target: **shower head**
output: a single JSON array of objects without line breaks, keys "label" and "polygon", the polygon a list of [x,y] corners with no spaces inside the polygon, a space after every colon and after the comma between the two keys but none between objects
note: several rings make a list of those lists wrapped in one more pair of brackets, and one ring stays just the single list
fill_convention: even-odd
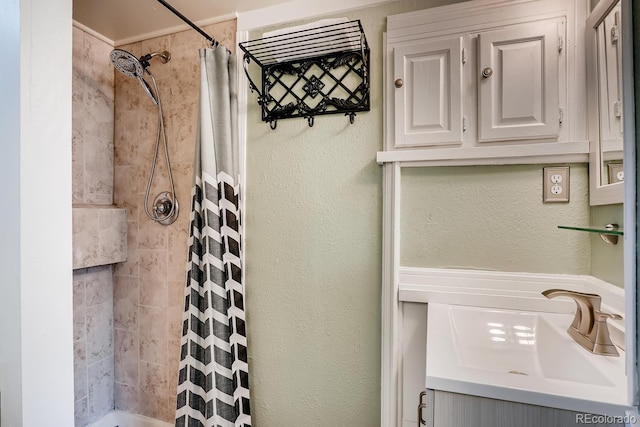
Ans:
[{"label": "shower head", "polygon": [[154,52],[144,55],[138,59],[135,55],[125,50],[119,49],[113,49],[110,54],[110,60],[116,69],[129,77],[142,77],[146,69],[150,65],[149,61],[154,57],[159,56],[162,63],[166,64],[170,60],[171,55],[168,51]]},{"label": "shower head", "polygon": [[158,99],[151,89],[144,77],[145,72],[153,78],[152,74],[146,69],[150,65],[149,61],[155,56],[159,56],[162,63],[166,63],[170,60],[171,56],[168,51],[156,52],[144,55],[139,59],[134,55],[126,50],[118,49],[113,49],[110,54],[110,59],[114,67],[123,74],[129,77],[133,77],[137,78],[145,91],[151,98],[155,105],[158,105]]},{"label": "shower head", "polygon": [[142,77],[144,73],[145,69],[140,61],[131,53],[127,51],[119,49],[113,49],[110,54],[110,59],[114,67],[119,71],[129,77]]}]

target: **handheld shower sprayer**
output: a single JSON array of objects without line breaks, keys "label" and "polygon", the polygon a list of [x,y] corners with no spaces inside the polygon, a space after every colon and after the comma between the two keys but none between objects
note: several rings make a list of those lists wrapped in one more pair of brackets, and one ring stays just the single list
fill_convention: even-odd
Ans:
[{"label": "handheld shower sprayer", "polygon": [[171,58],[171,54],[167,51],[155,52],[144,55],[138,59],[136,56],[129,52],[121,49],[113,49],[110,54],[110,59],[114,67],[123,74],[129,77],[134,77],[138,79],[142,87],[152,100],[155,105],[158,105],[157,94],[157,87],[155,94],[144,78],[145,71],[151,77],[155,87],[155,80],[152,75],[147,69],[150,65],[150,60],[156,56],[160,57],[161,63],[166,64]]},{"label": "handheld shower sprayer", "polygon": [[[110,59],[115,68],[126,76],[137,78],[145,91],[158,108],[158,126],[155,150],[150,174],[145,193],[145,213],[152,220],[164,225],[170,225],[176,220],[179,212],[178,201],[176,197],[169,156],[161,103],[158,88],[154,77],[148,69],[151,60],[155,57],[159,57],[160,61],[165,65],[171,58],[171,54],[167,51],[149,53],[138,58],[130,52],[120,49],[113,49],[110,54]],[[150,211],[149,206],[149,196],[155,172],[161,138],[162,139],[170,186],[170,191],[164,191],[157,195]],[[153,91],[144,77],[145,72],[151,79],[154,89]]]}]

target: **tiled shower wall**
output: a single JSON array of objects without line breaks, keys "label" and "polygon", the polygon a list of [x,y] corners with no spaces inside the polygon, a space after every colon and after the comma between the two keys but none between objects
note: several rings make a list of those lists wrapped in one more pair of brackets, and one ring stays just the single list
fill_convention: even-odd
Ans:
[{"label": "tiled shower wall", "polygon": [[[115,76],[115,167],[114,203],[127,209],[128,260],[114,267],[115,407],[119,409],[137,413],[170,422],[174,419],[184,287],[190,202],[199,93],[199,48],[204,46],[202,36],[190,30],[118,47],[138,55],[166,49],[172,56],[169,63],[163,64],[157,59],[152,60],[150,70],[156,78],[163,108],[171,162],[180,209],[178,220],[170,226],[162,226],[148,219],[144,211],[144,195],[152,161],[157,131],[157,110],[136,79],[129,78],[117,72]],[[204,27],[206,31],[231,50],[235,47],[236,21],[232,20]],[[169,190],[167,171],[161,150],[150,201],[160,192]]]},{"label": "tiled shower wall", "polygon": [[109,58],[111,46],[74,26],[73,31],[73,99],[72,121],[73,139],[72,143],[73,193],[72,200],[74,204],[105,204],[109,205],[113,203],[113,144],[114,122],[114,74]]},{"label": "tiled shower wall", "polygon": [[[111,46],[74,26],[73,31],[73,100],[72,123],[73,199],[74,207],[90,205],[111,205],[113,201],[113,158],[114,100],[113,69],[108,58]],[[76,426],[83,426],[102,417],[114,407],[113,381],[114,375],[113,332],[113,285],[112,266],[103,266],[74,270],[73,280],[74,330],[74,381]],[[82,218],[74,217],[74,230],[77,224]]]},{"label": "tiled shower wall", "polygon": [[102,417],[114,408],[114,376],[112,266],[103,266],[86,269],[75,270],[73,284],[74,316],[74,384],[76,427],[84,426]]}]

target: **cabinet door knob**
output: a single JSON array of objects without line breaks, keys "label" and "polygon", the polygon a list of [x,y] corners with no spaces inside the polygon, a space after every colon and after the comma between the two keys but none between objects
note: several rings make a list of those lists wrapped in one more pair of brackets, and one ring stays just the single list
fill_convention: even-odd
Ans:
[{"label": "cabinet door knob", "polygon": [[404,84],[403,79],[396,79],[394,84],[395,84],[396,89],[397,88],[401,88],[403,85]]},{"label": "cabinet door knob", "polygon": [[484,78],[488,78],[492,76],[493,72],[492,68],[490,67],[485,67],[482,71],[482,77]]}]

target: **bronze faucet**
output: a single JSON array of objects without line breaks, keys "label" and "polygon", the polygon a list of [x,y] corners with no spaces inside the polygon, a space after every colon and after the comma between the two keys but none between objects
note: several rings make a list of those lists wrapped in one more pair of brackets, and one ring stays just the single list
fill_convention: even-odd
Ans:
[{"label": "bronze faucet", "polygon": [[617,319],[623,318],[616,314],[605,313],[600,310],[601,306],[601,298],[598,294],[585,293],[561,289],[549,289],[542,292],[544,296],[550,299],[556,297],[566,296],[574,299],[577,307],[574,319],[567,331],[570,336],[585,349],[595,354],[610,356],[620,356],[615,346],[611,341],[608,328],[606,322],[608,318]]}]

